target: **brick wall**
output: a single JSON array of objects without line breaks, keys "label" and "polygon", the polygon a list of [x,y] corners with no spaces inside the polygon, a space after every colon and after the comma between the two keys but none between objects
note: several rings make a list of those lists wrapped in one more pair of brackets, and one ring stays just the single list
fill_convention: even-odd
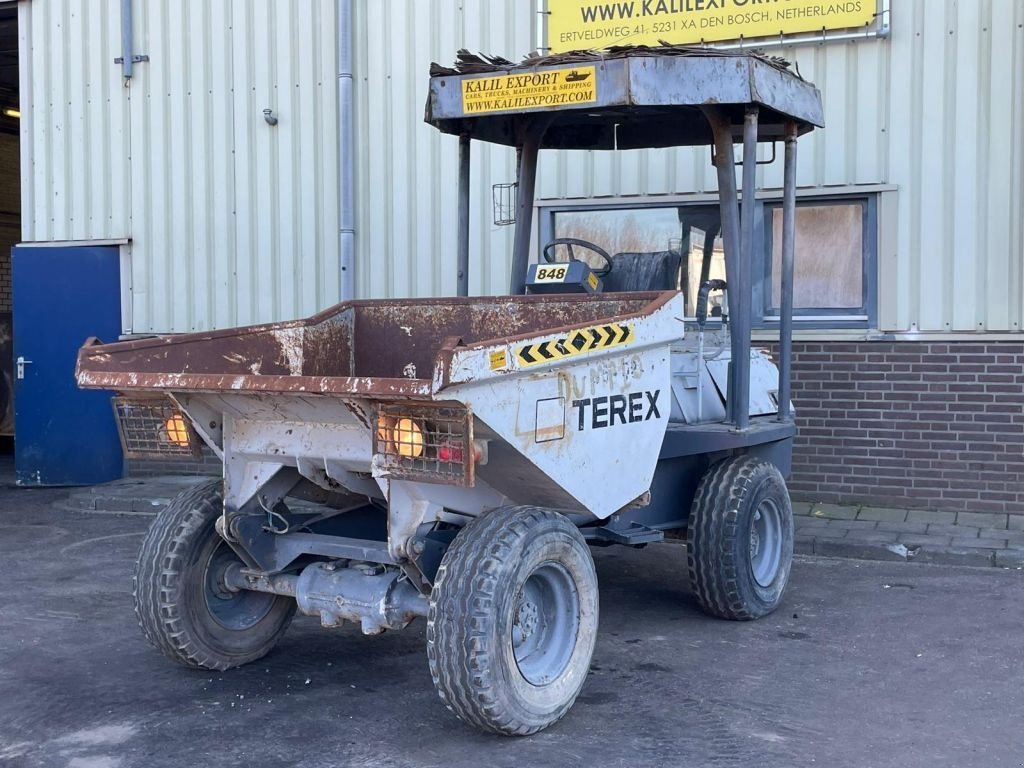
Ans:
[{"label": "brick wall", "polygon": [[3,230],[7,229],[0,224],[0,313],[10,313],[12,309],[11,264],[11,246],[15,244],[10,242],[9,234]]},{"label": "brick wall", "polygon": [[801,500],[1024,514],[1024,343],[864,343],[794,343],[794,397],[799,428],[790,487],[794,498]]},{"label": "brick wall", "polygon": [[12,307],[11,278],[11,248],[20,241],[20,170],[19,139],[17,134],[0,133],[0,312],[10,312]]}]

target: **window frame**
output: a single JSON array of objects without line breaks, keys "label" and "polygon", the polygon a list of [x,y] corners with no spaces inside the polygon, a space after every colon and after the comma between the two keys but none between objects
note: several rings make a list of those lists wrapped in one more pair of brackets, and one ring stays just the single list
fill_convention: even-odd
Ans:
[{"label": "window frame", "polygon": [[[879,190],[830,194],[798,194],[797,207],[819,207],[823,205],[847,205],[860,202],[864,207],[862,241],[862,283],[863,305],[856,308],[804,309],[794,310],[794,330],[877,329],[878,305]],[[701,195],[682,200],[673,197],[632,199],[619,197],[602,200],[586,199],[537,201],[537,255],[555,235],[557,214],[596,211],[631,210],[650,208],[706,208],[718,205],[717,195]],[[782,205],[781,192],[766,195],[761,193],[755,203],[755,242],[762,244],[754,255],[752,297],[753,310],[752,324],[754,330],[777,330],[780,323],[776,308],[771,307],[772,241],[771,212]]]}]

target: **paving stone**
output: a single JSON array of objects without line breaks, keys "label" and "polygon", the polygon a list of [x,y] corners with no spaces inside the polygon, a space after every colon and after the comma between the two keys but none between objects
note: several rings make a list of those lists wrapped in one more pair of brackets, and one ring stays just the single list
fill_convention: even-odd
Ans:
[{"label": "paving stone", "polygon": [[953,525],[956,521],[956,512],[944,512],[925,510],[909,510],[907,516],[907,522],[923,522],[927,524],[936,524]]},{"label": "paving stone", "polygon": [[1013,541],[1016,543],[1022,541],[1019,539],[1014,539],[1008,535],[1016,531],[1004,530],[1000,530],[997,528],[982,528],[978,533],[978,542],[998,542],[1000,547],[1006,547],[1009,542]]},{"label": "paving stone", "polygon": [[831,521],[823,518],[797,516],[794,521],[797,529],[806,528],[824,528],[828,526]]},{"label": "paving stone", "polygon": [[958,512],[956,522],[959,525],[966,525],[981,528],[989,528],[1006,529],[1008,522],[1008,515],[996,513]]},{"label": "paving stone", "polygon": [[798,516],[810,516],[811,512],[812,504],[808,502],[792,502],[793,515]]},{"label": "paving stone", "polygon": [[927,524],[922,522],[883,522],[878,523],[876,527],[878,531],[894,531],[900,533],[925,534],[927,529]]},{"label": "paving stone", "polygon": [[842,528],[848,530],[871,531],[876,530],[877,523],[873,521],[859,520],[827,520],[828,528]]},{"label": "paving stone", "polygon": [[842,506],[838,505],[817,503],[812,508],[811,514],[816,517],[822,518],[842,520],[855,520],[859,507],[853,506]]},{"label": "paving stone", "polygon": [[901,523],[906,521],[908,510],[901,509],[866,507],[861,507],[856,518],[860,520],[893,523]]},{"label": "paving stone", "polygon": [[1007,540],[1003,539],[960,538],[959,538],[954,537],[951,542],[951,547],[956,548],[976,548],[999,549],[1005,549],[1007,546]]},{"label": "paving stone", "polygon": [[896,543],[898,538],[898,534],[894,532],[864,531],[853,530],[846,533],[844,540],[851,541],[873,543]]},{"label": "paving stone", "polygon": [[973,538],[978,536],[978,529],[965,526],[949,525],[928,525],[927,534],[934,534],[947,535],[962,538]]},{"label": "paving stone", "polygon": [[915,556],[914,561],[927,563],[984,567],[994,565],[994,554],[992,550],[965,548],[954,548],[950,547],[936,550],[924,548]]},{"label": "paving stone", "polygon": [[908,548],[919,547],[927,547],[937,549],[948,547],[952,541],[952,536],[936,535],[902,534],[898,538],[898,542],[905,544]]},{"label": "paving stone", "polygon": [[995,552],[995,565],[998,567],[1018,569],[1024,569],[1024,550],[1020,550],[1008,549]]}]

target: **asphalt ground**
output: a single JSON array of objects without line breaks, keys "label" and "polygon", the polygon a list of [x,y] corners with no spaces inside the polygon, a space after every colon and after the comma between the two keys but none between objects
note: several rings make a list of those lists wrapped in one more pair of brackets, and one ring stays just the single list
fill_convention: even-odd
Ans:
[{"label": "asphalt ground", "polygon": [[481,735],[463,725],[441,705],[428,676],[422,623],[373,639],[353,629],[323,631],[315,620],[299,616],[275,652],[259,663],[226,673],[200,673],[169,663],[143,640],[131,610],[130,572],[147,518],[72,514],[51,509],[60,492],[0,490],[0,757],[3,767],[115,768],[177,766],[568,766],[1024,766],[1024,650],[1024,573],[1016,570],[798,558],[783,608],[760,622],[740,624],[706,618],[698,612],[687,589],[683,545],[666,543],[643,550],[610,549],[594,552],[602,587],[601,628],[592,673],[575,707],[561,723],[534,737],[514,739]]}]

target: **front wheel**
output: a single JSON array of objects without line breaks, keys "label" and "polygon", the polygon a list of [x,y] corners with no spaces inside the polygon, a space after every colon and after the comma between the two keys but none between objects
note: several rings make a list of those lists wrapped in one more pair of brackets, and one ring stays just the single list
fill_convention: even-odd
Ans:
[{"label": "front wheel", "polygon": [[462,720],[485,731],[508,735],[530,735],[560,720],[571,707],[586,680],[594,648],[598,623],[598,590],[596,573],[589,549],[575,525],[559,513],[531,507],[500,508],[463,527],[444,556],[432,589],[427,626],[427,648],[431,674],[442,701]]},{"label": "front wheel", "polygon": [[783,477],[775,465],[753,456],[737,456],[713,465],[703,477],[696,492],[687,529],[687,559],[691,587],[702,610],[711,615],[732,620],[751,620],[767,615],[778,607],[788,581],[793,553],[793,525],[791,501]]},{"label": "front wheel", "polygon": [[232,591],[225,584],[227,569],[241,562],[213,527],[222,510],[222,481],[216,480],[201,484],[178,495],[156,518],[144,539],[133,577],[133,598],[136,615],[145,637],[168,658],[194,668],[224,670],[257,660],[269,652],[289,625],[297,605],[292,598],[250,591]]}]

